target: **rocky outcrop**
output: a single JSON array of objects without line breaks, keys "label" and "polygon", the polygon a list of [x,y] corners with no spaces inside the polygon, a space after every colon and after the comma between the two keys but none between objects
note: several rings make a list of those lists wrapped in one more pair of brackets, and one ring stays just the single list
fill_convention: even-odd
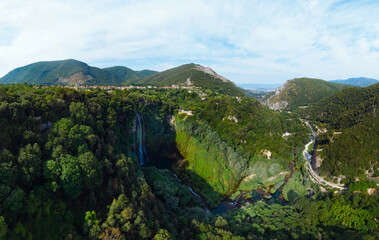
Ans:
[{"label": "rocky outcrop", "polygon": [[268,150],[264,149],[266,150],[261,150],[261,153],[263,153],[263,155],[267,156],[268,159],[270,159],[272,154],[270,150]]},{"label": "rocky outcrop", "polygon": [[268,105],[270,109],[275,110],[280,110],[285,109],[288,105],[289,103],[285,101],[278,101],[280,102],[275,102]]},{"label": "rocky outcrop", "polygon": [[200,65],[196,65],[195,69],[201,71],[210,75],[223,81],[224,82],[229,82],[231,81],[226,78],[218,74],[212,69],[208,67],[205,67]]},{"label": "rocky outcrop", "polygon": [[64,78],[60,77],[58,80],[58,83],[62,83],[77,84],[82,84],[87,83],[85,82],[94,78],[92,76],[88,74],[84,74],[83,72],[79,72],[79,73],[74,74],[68,77],[69,78]]},{"label": "rocky outcrop", "polygon": [[279,100],[277,99],[281,92],[286,88],[290,81],[291,80],[287,80],[282,86],[275,90],[275,91],[273,94],[267,95],[261,101],[262,104],[268,106],[270,109],[275,110],[281,110],[285,109],[288,105],[289,104],[287,101],[281,100],[277,101]]},{"label": "rocky outcrop", "polygon": [[228,119],[228,120],[233,121],[236,123],[238,123],[238,118],[234,116],[229,116],[226,118],[221,119],[223,120]]}]

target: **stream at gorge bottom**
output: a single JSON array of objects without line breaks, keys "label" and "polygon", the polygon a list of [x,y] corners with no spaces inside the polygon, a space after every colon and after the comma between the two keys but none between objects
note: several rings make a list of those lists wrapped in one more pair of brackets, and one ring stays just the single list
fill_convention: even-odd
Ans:
[{"label": "stream at gorge bottom", "polygon": [[231,200],[227,197],[224,201],[220,202],[216,208],[212,209],[207,205],[207,199],[200,194],[196,192],[193,188],[181,180],[173,170],[171,166],[176,161],[167,159],[166,161],[155,161],[153,160],[143,165],[145,167],[149,167],[153,166],[159,169],[166,169],[170,171],[173,177],[175,177],[179,183],[185,186],[189,189],[193,196],[200,200],[202,204],[202,208],[207,212],[214,214],[222,214],[228,211],[236,208],[240,208],[244,203],[248,202],[252,204],[256,203],[258,201],[276,202],[278,203],[285,204],[287,203],[282,194],[282,187],[278,190],[271,194],[267,189],[263,188],[259,188],[254,190],[248,191],[243,191],[237,196],[235,200]]},{"label": "stream at gorge bottom", "polygon": [[[285,203],[281,190],[283,185],[272,194],[266,189],[262,188],[254,190],[248,191],[244,191],[239,194],[234,201],[230,200],[230,196],[223,201],[214,209],[210,209],[207,203],[207,199],[200,194],[194,191],[192,187],[182,181],[175,173],[172,167],[175,162],[175,158],[168,158],[154,159],[149,157],[146,145],[146,126],[144,118],[142,114],[137,113],[134,123],[133,123],[135,131],[134,138],[133,151],[136,155],[138,160],[136,163],[142,167],[146,167],[153,166],[159,169],[166,169],[170,170],[171,174],[175,177],[180,184],[182,184],[188,188],[194,197],[198,198],[201,201],[203,209],[207,212],[211,212],[213,214],[221,214],[228,211],[232,209],[241,207],[245,202],[255,203],[261,200],[271,201],[276,202],[274,201]],[[284,186],[293,172],[293,170],[291,167],[291,173],[284,182]]]}]

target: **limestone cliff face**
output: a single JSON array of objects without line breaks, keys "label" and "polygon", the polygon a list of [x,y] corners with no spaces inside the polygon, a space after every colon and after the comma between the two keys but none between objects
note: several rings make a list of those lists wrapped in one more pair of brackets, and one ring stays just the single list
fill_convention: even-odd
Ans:
[{"label": "limestone cliff face", "polygon": [[195,68],[196,70],[201,71],[210,75],[223,81],[224,82],[230,82],[230,80],[218,74],[212,69],[209,67],[205,67],[197,64]]},{"label": "limestone cliff face", "polygon": [[282,92],[289,84],[291,80],[287,80],[282,86],[275,90],[276,91],[272,94],[269,94],[264,97],[261,101],[262,104],[268,106],[270,109],[275,110],[281,110],[285,109],[288,105],[289,104],[288,102],[284,100],[280,100],[280,96]]}]

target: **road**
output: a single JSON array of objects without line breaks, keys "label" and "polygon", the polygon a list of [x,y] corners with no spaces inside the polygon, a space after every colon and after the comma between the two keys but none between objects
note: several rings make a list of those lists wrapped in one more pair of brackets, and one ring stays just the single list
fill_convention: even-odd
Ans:
[{"label": "road", "polygon": [[379,179],[377,178],[373,178],[367,177],[368,180],[372,181],[379,182]]},{"label": "road", "polygon": [[342,185],[333,183],[325,180],[325,179],[321,177],[312,169],[312,165],[311,163],[312,157],[308,152],[308,148],[310,144],[314,143],[315,140],[316,140],[317,136],[317,135],[314,131],[312,125],[308,122],[306,122],[306,123],[311,130],[313,135],[314,140],[312,140],[308,143],[305,146],[303,153],[304,158],[307,160],[306,165],[306,167],[310,176],[312,181],[317,184],[329,186],[335,188],[342,190],[346,190],[347,188]]}]

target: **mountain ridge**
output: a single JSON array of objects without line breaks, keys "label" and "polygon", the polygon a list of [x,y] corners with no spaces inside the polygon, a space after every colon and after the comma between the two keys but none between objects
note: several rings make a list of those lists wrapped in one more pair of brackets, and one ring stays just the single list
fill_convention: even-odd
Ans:
[{"label": "mountain ridge", "polygon": [[126,81],[125,84],[138,84],[142,85],[163,86],[173,86],[171,85],[187,87],[190,86],[203,88],[208,89],[222,93],[235,96],[244,96],[244,92],[231,81],[224,77],[218,74],[213,70],[211,68],[202,66],[198,64],[193,63],[189,63],[160,72],[157,73],[138,81]]},{"label": "mountain ridge", "polygon": [[288,80],[280,87],[273,92],[266,95],[260,102],[273,110],[292,110],[301,106],[307,106],[333,94],[334,93],[342,89],[351,86],[348,85],[330,82],[324,80],[311,78],[297,78]]},{"label": "mountain ridge", "polygon": [[146,70],[136,71],[124,66],[117,66],[102,68],[93,67],[83,62],[71,58],[66,60],[50,61],[43,61],[34,63],[12,70],[0,79],[0,83],[10,84],[11,83],[23,83],[51,85],[57,84],[84,85],[141,85],[164,86],[171,87],[172,85],[186,87],[198,87],[211,90],[217,92],[237,96],[244,96],[243,91],[228,79],[216,73],[213,69],[195,63],[186,64],[160,72],[144,69]]},{"label": "mountain ridge", "polygon": [[103,70],[105,70],[111,73],[120,79],[121,79],[123,83],[127,81],[129,81],[136,82],[145,78],[151,75],[158,73],[157,71],[150,70],[144,69],[146,70],[136,71],[124,66],[112,66],[114,67],[103,68]]},{"label": "mountain ridge", "polygon": [[66,59],[68,60],[46,61],[42,61],[33,63],[14,69],[1,78],[0,79],[0,83],[22,83],[24,82],[34,84],[63,84],[67,83],[74,84],[84,84],[95,85],[99,84],[118,85],[122,83],[120,79],[116,77],[108,71],[95,67],[90,66],[83,62],[72,59]]},{"label": "mountain ridge", "polygon": [[341,83],[342,84],[347,84],[360,87],[364,87],[369,86],[371,85],[379,82],[379,80],[372,78],[362,77],[359,77],[355,78],[342,79],[334,80],[330,80],[329,82]]}]

